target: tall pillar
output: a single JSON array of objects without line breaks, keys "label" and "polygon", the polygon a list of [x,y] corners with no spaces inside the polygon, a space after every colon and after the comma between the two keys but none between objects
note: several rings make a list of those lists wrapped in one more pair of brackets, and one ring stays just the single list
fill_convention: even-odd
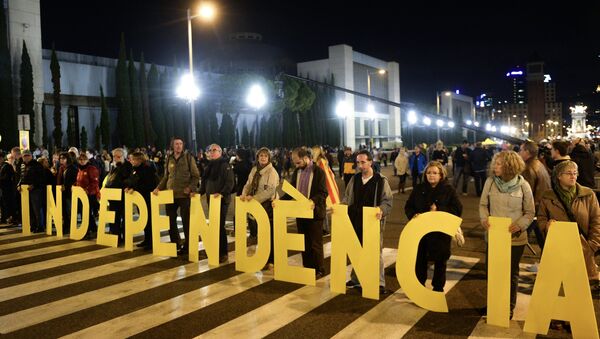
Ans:
[{"label": "tall pillar", "polygon": [[[398,103],[401,103],[400,91],[400,87],[399,64],[396,62],[387,62],[388,96],[388,100]],[[388,106],[389,115],[388,134],[394,138],[389,141],[402,141],[402,132],[401,109],[400,107]]]},{"label": "tall pillar", "polygon": [[[334,77],[335,85],[341,87],[351,90],[354,90],[353,57],[352,46],[344,45],[329,46],[329,67]],[[338,91],[336,94],[336,98],[341,101],[345,101],[348,105],[349,111],[344,123],[345,145],[352,147],[354,150],[356,147],[355,119],[355,108],[354,95],[347,93],[342,93]]]},{"label": "tall pillar", "polygon": [[33,74],[33,79],[35,122],[36,129],[35,142],[41,145],[42,139],[42,123],[41,110],[44,97],[42,58],[41,21],[40,0],[8,0],[8,6],[7,15],[9,38],[9,47],[11,55],[14,87],[15,106],[18,113],[20,110],[19,99],[20,93],[20,69],[23,41],[26,42],[29,55],[31,59]]}]

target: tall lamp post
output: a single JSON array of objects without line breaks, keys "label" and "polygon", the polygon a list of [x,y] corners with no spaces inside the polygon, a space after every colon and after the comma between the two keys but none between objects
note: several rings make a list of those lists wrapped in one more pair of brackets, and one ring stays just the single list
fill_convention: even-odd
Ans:
[{"label": "tall lamp post", "polygon": [[[188,37],[189,63],[189,75],[191,79],[193,85],[195,86],[195,81],[193,69],[193,59],[192,36],[192,24],[191,22],[193,18],[200,17],[207,21],[211,21],[215,17],[216,13],[215,7],[212,3],[208,2],[203,2],[200,7],[198,15],[192,15],[190,8],[187,9]],[[190,97],[191,130],[192,138],[192,145],[194,153],[198,152],[197,151],[196,132],[195,120],[194,103],[195,98]]]},{"label": "tall lamp post", "polygon": [[382,75],[386,74],[386,70],[380,69],[375,72],[370,72],[372,71],[367,70],[367,95],[369,96],[367,108],[368,108],[368,112],[370,115],[370,136],[369,147],[371,151],[373,147],[373,126],[375,118],[375,113],[373,105],[372,106],[370,95],[371,97],[371,75],[373,74],[377,74]]}]

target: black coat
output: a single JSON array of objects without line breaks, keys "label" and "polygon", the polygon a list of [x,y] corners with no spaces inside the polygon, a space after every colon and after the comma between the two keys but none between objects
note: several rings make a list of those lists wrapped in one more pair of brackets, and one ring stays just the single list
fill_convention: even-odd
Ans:
[{"label": "black coat", "polygon": [[21,164],[20,179],[19,185],[28,185],[33,186],[33,189],[45,189],[45,180],[44,169],[42,165],[38,162],[32,159],[28,164],[24,162]]},{"label": "black coat", "polygon": [[111,169],[107,177],[105,187],[108,188],[118,188],[122,189],[126,187],[125,181],[131,176],[132,170],[132,164],[126,161],[120,165],[115,166]]},{"label": "black coat", "polygon": [[[455,189],[445,179],[434,188],[427,182],[420,183],[411,193],[405,205],[405,212],[409,221],[417,213],[425,213],[430,211],[431,205],[435,203],[438,211],[442,211],[450,213],[460,217],[462,213],[462,204],[459,199]],[[444,233],[440,232],[433,232],[426,235],[421,241],[426,243],[429,260],[448,260],[450,253],[451,237]]]},{"label": "black coat", "polygon": [[596,188],[594,176],[595,172],[595,168],[594,161],[591,154],[583,145],[577,144],[573,149],[570,155],[572,161],[578,164],[578,174],[577,181],[580,185],[588,187],[593,189]]},{"label": "black coat", "polygon": [[[235,185],[235,180],[233,171],[226,158],[221,158],[221,159],[209,161],[208,165],[203,174],[200,186],[200,194],[204,195],[205,194],[209,195],[218,193],[222,195],[222,204],[229,204],[231,201],[231,192]],[[211,200],[208,196],[207,200]]]},{"label": "black coat", "polygon": [[132,165],[132,172],[130,176],[124,181],[125,187],[133,189],[141,194],[145,199],[149,200],[151,192],[155,189],[158,184],[158,179],[155,168],[147,162],[143,162],[140,166],[134,167]]},{"label": "black coat", "polygon": [[[326,184],[325,173],[317,164],[313,162],[313,175],[310,193],[308,198],[314,202],[315,206],[313,220],[324,220],[326,213],[326,199],[328,195]],[[299,169],[297,167],[293,173],[290,183],[296,188],[296,184],[297,182]],[[291,200],[292,198],[287,194],[280,199],[284,200]]]}]

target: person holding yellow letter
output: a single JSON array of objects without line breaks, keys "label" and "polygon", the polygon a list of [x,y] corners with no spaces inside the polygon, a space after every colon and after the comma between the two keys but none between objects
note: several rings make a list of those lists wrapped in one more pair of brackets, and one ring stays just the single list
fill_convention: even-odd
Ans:
[{"label": "person holding yellow letter", "polygon": [[[311,200],[314,211],[313,219],[296,218],[297,224],[298,232],[304,235],[305,249],[302,253],[303,265],[306,268],[311,268],[315,269],[316,278],[319,279],[325,275],[323,241],[323,229],[322,231],[323,220],[326,216],[326,199],[328,195],[326,184],[325,172],[316,164],[312,161],[306,148],[302,147],[298,147],[292,151],[292,160],[296,168],[292,175],[291,184],[306,197]],[[292,200],[291,196],[287,194],[281,200]]]},{"label": "person holding yellow letter", "polygon": [[594,260],[594,253],[600,249],[600,208],[594,191],[577,183],[578,171],[578,166],[574,161],[567,160],[557,164],[554,168],[552,174],[552,189],[545,191],[542,196],[537,216],[539,227],[546,234],[554,221],[568,221],[577,223],[580,235],[588,276],[593,293],[600,294],[598,270]]},{"label": "person holding yellow letter", "polygon": [[[444,165],[438,161],[431,161],[426,167],[424,171],[424,180],[411,192],[410,196],[405,205],[405,212],[409,220],[416,217],[421,213],[425,213],[431,211],[442,211],[450,213],[460,217],[462,213],[462,205],[453,186],[448,183],[446,170]],[[434,271],[432,281],[433,291],[443,292],[446,279],[446,268],[447,262],[450,257],[451,242],[452,238],[448,235],[441,232],[433,232],[424,236],[419,243],[415,267],[416,275],[420,283],[424,286],[427,279],[428,261],[434,261]]]},{"label": "person holding yellow letter", "polygon": [[517,290],[519,279],[519,263],[527,242],[527,229],[533,220],[535,213],[534,199],[531,188],[527,181],[520,175],[526,167],[522,158],[514,151],[502,151],[493,157],[490,167],[490,175],[485,183],[480,200],[479,211],[481,223],[487,231],[491,225],[488,220],[489,216],[506,217],[510,218],[512,222],[508,230],[512,235],[511,260],[510,301],[510,318],[512,319],[514,309],[516,305]]},{"label": "person holding yellow letter", "polygon": [[[363,235],[363,207],[378,207],[380,210],[376,217],[380,220],[380,259],[379,263],[380,275],[380,294],[383,295],[388,293],[385,287],[384,269],[382,253],[383,243],[383,235],[385,223],[385,217],[391,212],[393,199],[391,189],[387,178],[379,173],[375,173],[372,165],[374,161],[369,151],[362,150],[357,153],[356,159],[357,167],[360,172],[352,176],[346,188],[344,197],[341,202],[348,205],[348,214],[358,238],[362,245]],[[349,288],[361,288],[358,278],[353,269],[351,275],[351,279],[345,284]]]},{"label": "person holding yellow letter", "polygon": [[[251,170],[246,183],[243,188],[241,199],[244,201],[249,201],[253,199],[257,200],[264,208],[269,218],[271,238],[270,252],[269,257],[264,269],[269,269],[274,263],[273,250],[274,246],[273,221],[273,212],[272,201],[278,198],[277,189],[279,182],[279,175],[271,163],[271,152],[267,147],[261,147],[256,154],[257,164]],[[257,227],[255,218],[249,218],[248,223],[253,225],[255,231]]]}]

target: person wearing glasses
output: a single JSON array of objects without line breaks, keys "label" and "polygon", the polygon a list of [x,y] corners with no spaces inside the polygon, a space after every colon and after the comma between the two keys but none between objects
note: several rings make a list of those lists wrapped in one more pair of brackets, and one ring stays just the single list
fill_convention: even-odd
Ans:
[{"label": "person wearing glasses", "polygon": [[[154,189],[153,194],[157,195],[160,190],[173,190],[174,202],[166,206],[166,212],[169,217],[170,226],[169,230],[170,240],[178,246],[178,255],[183,255],[188,252],[189,238],[190,206],[191,202],[190,198],[194,196],[199,179],[199,173],[194,158],[191,154],[184,150],[184,142],[182,138],[178,137],[173,137],[171,144],[172,152],[168,157],[165,163],[164,175],[156,188]],[[179,209],[181,215],[185,239],[182,245],[179,230],[177,224],[177,210]]]},{"label": "person wearing glasses", "polygon": [[234,174],[227,157],[223,157],[223,152],[221,147],[216,144],[209,145],[209,161],[204,171],[201,182],[200,191],[200,195],[206,195],[207,203],[210,207],[210,195],[222,197],[220,210],[219,233],[219,262],[224,263],[228,261],[228,251],[227,236],[225,228],[226,215],[231,201],[231,196],[232,190],[235,184]]},{"label": "person wearing glasses", "polygon": [[596,297],[600,292],[598,270],[594,260],[594,255],[600,248],[600,209],[597,198],[593,190],[578,183],[578,164],[567,159],[555,165],[552,174],[552,189],[546,190],[542,196],[537,214],[538,225],[543,232],[547,233],[554,221],[576,222],[578,226],[589,280]]}]

